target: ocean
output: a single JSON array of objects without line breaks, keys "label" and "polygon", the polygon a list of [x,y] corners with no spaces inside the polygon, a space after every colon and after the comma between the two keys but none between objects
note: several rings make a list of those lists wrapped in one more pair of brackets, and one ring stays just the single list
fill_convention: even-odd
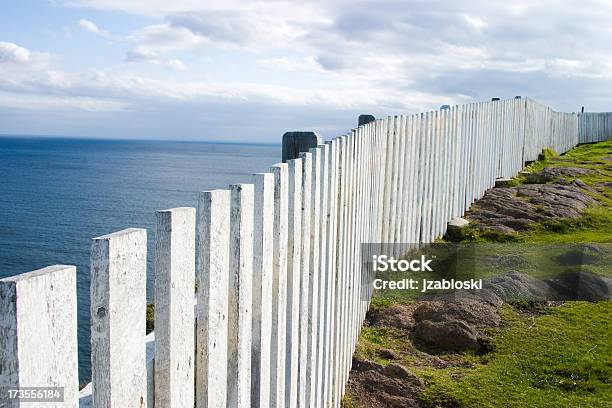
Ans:
[{"label": "ocean", "polygon": [[155,211],[180,206],[196,206],[197,195],[199,191],[226,187],[230,184],[250,182],[252,173],[265,171],[273,164],[280,161],[280,145],[233,144],[198,142],[89,140],[82,139],[0,137],[0,278],[10,276],[55,264],[77,265],[79,376],[81,384],[91,379],[89,331],[89,262],[91,238],[130,227],[147,228],[148,234],[147,297],[152,298],[152,264]]}]

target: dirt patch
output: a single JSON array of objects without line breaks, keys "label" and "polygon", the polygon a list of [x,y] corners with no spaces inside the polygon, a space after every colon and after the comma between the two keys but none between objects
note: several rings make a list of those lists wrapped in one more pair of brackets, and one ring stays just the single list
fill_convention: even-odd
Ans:
[{"label": "dirt patch", "polygon": [[485,353],[488,349],[488,338],[480,329],[486,327],[497,327],[501,323],[501,319],[497,311],[497,307],[485,301],[468,297],[457,296],[446,300],[421,302],[412,314],[416,323],[412,335],[415,345],[430,353],[435,354],[441,352],[459,352],[469,350]]},{"label": "dirt patch", "polygon": [[425,320],[418,323],[415,327],[413,338],[418,346],[419,345],[427,350],[444,352],[451,351],[460,352],[468,350],[479,351],[481,348],[481,337],[475,328],[464,321],[460,320],[435,321]]},{"label": "dirt patch", "polygon": [[612,299],[612,278],[596,275],[591,273],[578,271],[579,272],[569,272],[564,274],[557,278],[545,280],[545,283],[556,293],[556,300],[574,300],[593,301],[608,300]]},{"label": "dirt patch", "polygon": [[419,398],[424,384],[421,380],[402,365],[394,363],[384,366],[375,363],[367,360],[360,360],[354,359],[351,374],[347,386],[347,390],[353,398],[357,400],[361,405],[374,408],[392,407],[421,408]]},{"label": "dirt patch", "polygon": [[366,321],[368,325],[376,327],[390,327],[397,328],[402,330],[409,331],[414,327],[415,322],[413,316],[413,311],[418,305],[413,303],[409,304],[404,304],[398,303],[386,308],[374,311],[368,311],[366,318]]}]

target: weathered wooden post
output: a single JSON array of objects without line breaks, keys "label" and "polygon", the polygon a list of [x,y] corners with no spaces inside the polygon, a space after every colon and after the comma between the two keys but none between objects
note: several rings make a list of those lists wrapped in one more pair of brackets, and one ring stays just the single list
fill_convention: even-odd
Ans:
[{"label": "weathered wooden post", "polygon": [[341,347],[340,336],[341,315],[342,311],[342,297],[344,281],[342,281],[344,270],[344,255],[343,246],[347,224],[344,208],[346,204],[346,194],[348,185],[347,180],[347,158],[349,152],[346,136],[341,136],[337,138],[339,141],[339,169],[337,181],[338,189],[338,199],[336,209],[338,220],[336,234],[337,238],[334,242],[335,252],[334,261],[335,267],[332,302],[332,324],[330,388],[329,402],[331,406],[336,406],[338,393],[339,356]]},{"label": "weathered wooden post", "polygon": [[304,152],[308,152],[310,148],[313,148],[324,142],[322,138],[317,132],[309,131],[290,131],[292,132],[287,132],[283,135],[282,144],[282,162],[285,163],[289,160],[296,159],[298,158],[300,153]]},{"label": "weathered wooden post", "polygon": [[286,368],[286,387],[285,391],[287,407],[297,407],[298,363],[300,291],[301,228],[302,186],[302,159],[293,159],[288,161],[288,169],[289,179],[288,188],[289,192],[288,207],[288,235],[287,258],[287,310],[286,321],[287,335],[285,340],[287,353]]},{"label": "weathered wooden post", "polygon": [[311,220],[312,216],[311,212],[312,176],[312,153],[300,153],[302,165],[301,184],[301,203],[300,207],[301,227],[300,285],[299,298],[299,324],[298,328],[299,340],[298,352],[299,354],[297,382],[298,402],[299,407],[307,407],[307,383],[309,376],[307,372],[308,361],[310,357],[308,353],[309,335],[309,322],[312,318],[311,311],[311,303],[309,302],[311,277],[309,267],[312,248],[311,247]]},{"label": "weathered wooden post", "polygon": [[253,331],[251,365],[251,402],[253,406],[270,407],[270,396],[272,329],[273,265],[273,232],[274,210],[274,175],[270,173],[259,173],[254,175],[254,216],[253,255]]},{"label": "weathered wooden post", "polygon": [[230,270],[229,278],[228,317],[228,375],[227,379],[228,395],[228,408],[251,408],[251,345],[252,323],[252,288],[253,244],[253,200],[254,186],[250,184],[238,184],[230,186],[231,194],[230,221],[230,256],[229,260]]},{"label": "weathered wooden post", "polygon": [[155,408],[194,408],[194,368],[195,364],[194,345],[194,317],[195,263],[195,209],[185,207],[156,212],[155,265],[155,359],[154,367],[155,385]]},{"label": "weathered wooden post", "polygon": [[358,127],[365,125],[376,120],[374,116],[369,114],[360,114],[358,118]]},{"label": "weathered wooden post", "polygon": [[270,371],[274,376],[270,384],[270,406],[278,408],[285,407],[285,374],[286,346],[287,270],[287,239],[288,233],[287,229],[288,217],[288,166],[285,162],[272,166],[271,171],[274,175],[274,207],[273,230],[273,275],[272,298],[272,334]]},{"label": "weathered wooden post", "polygon": [[198,241],[196,269],[196,281],[198,285],[196,315],[197,319],[196,332],[196,408],[225,408],[227,399],[227,365],[228,307],[229,257],[230,206],[230,190],[214,190],[200,193],[196,225]]},{"label": "weathered wooden post", "polygon": [[146,267],[147,237],[145,229],[131,228],[93,239],[91,254],[91,330],[93,401],[94,407],[146,407],[147,391],[146,387],[145,334],[146,308]]},{"label": "weathered wooden post", "polygon": [[305,404],[308,406],[315,406],[315,400],[316,384],[318,372],[318,357],[319,351],[317,342],[319,338],[319,298],[322,293],[321,278],[321,270],[319,264],[320,257],[321,227],[321,193],[322,189],[321,176],[321,163],[324,152],[323,145],[310,150],[312,159],[311,192],[310,236],[309,283],[309,309],[307,354],[306,379],[306,389]]},{"label": "weathered wooden post", "polygon": [[328,179],[327,209],[325,217],[327,218],[326,228],[325,235],[326,233],[325,279],[324,306],[323,310],[324,318],[323,359],[322,368],[320,401],[320,406],[325,407],[331,403],[331,386],[332,362],[333,355],[332,346],[333,320],[334,306],[333,302],[335,275],[334,277],[335,267],[336,230],[337,216],[336,206],[338,199],[338,138],[326,143],[328,146],[328,153],[327,158],[328,166],[327,181]]},{"label": "weathered wooden post", "polygon": [[316,359],[316,374],[315,383],[312,388],[311,399],[311,406],[320,407],[322,403],[323,390],[325,378],[325,374],[326,324],[327,320],[326,315],[327,301],[327,252],[329,247],[328,242],[329,186],[330,144],[325,144],[320,147],[320,158],[318,166],[320,179],[319,200],[320,204],[319,219],[320,217],[319,262],[315,267],[318,269],[319,273],[318,311],[316,339],[317,352]]},{"label": "weathered wooden post", "polygon": [[[0,333],[2,337],[0,351],[0,384],[3,394],[9,389],[16,389],[26,387],[63,387],[63,407],[78,408],[77,329],[76,267],[64,265],[56,265],[0,280]],[[22,406],[30,404],[16,400],[10,400],[6,393],[0,397],[0,406],[9,408]],[[39,401],[38,405],[45,405],[44,401]]]}]

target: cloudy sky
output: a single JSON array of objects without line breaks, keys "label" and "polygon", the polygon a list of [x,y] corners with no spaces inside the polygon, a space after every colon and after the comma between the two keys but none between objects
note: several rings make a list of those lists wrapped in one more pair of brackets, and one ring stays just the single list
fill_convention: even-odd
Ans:
[{"label": "cloudy sky", "polygon": [[556,1],[426,0],[320,0],[316,1],[166,0],[19,0],[0,4],[0,134],[39,134],[91,137],[278,142],[284,130],[318,130],[329,139],[353,127],[360,112],[379,116],[420,111],[497,96],[527,95],[563,111],[579,111],[581,104],[591,111],[612,110],[612,3],[607,0]]}]

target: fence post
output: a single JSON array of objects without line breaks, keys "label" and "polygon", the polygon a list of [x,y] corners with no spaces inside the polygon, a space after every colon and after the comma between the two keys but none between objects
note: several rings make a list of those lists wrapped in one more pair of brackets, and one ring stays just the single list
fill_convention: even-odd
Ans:
[{"label": "fence post", "polygon": [[309,309],[308,332],[306,379],[306,397],[305,404],[308,406],[315,406],[316,383],[318,370],[317,366],[318,362],[318,348],[317,341],[319,337],[318,331],[319,323],[319,296],[321,295],[319,259],[320,259],[320,235],[321,231],[320,226],[321,220],[320,216],[321,212],[321,162],[323,155],[323,146],[310,149],[312,160],[311,166],[312,170],[311,182],[310,227],[309,292]]},{"label": "fence post", "polygon": [[227,399],[227,344],[228,328],[227,324],[228,304],[229,256],[230,204],[230,190],[203,191],[199,195],[196,226],[198,241],[196,269],[197,294],[196,321],[196,408],[225,408]]},{"label": "fence post", "polygon": [[93,239],[91,254],[91,332],[93,401],[94,407],[146,407],[147,386],[145,352],[146,288],[146,267],[147,237],[145,229],[131,228]]},{"label": "fence post", "polygon": [[298,350],[299,354],[297,382],[298,402],[298,407],[307,407],[307,390],[310,374],[306,372],[310,356],[308,352],[309,338],[309,322],[312,318],[312,306],[309,300],[311,280],[310,268],[311,250],[311,220],[314,216],[311,214],[312,174],[312,153],[300,153],[302,165],[301,184],[301,206],[300,204],[301,230],[300,283],[299,302],[299,324],[298,328],[299,342]]},{"label": "fence post", "polygon": [[154,366],[155,408],[193,408],[194,402],[194,337],[195,245],[195,208],[182,207],[156,212],[155,263],[155,361]]},{"label": "fence post", "polygon": [[330,406],[331,384],[330,376],[332,373],[333,353],[332,349],[334,304],[333,299],[334,293],[333,289],[334,285],[336,234],[336,230],[337,216],[336,207],[338,199],[338,138],[328,142],[328,172],[327,176],[328,182],[327,205],[326,244],[326,252],[324,273],[325,285],[325,293],[323,297],[324,326],[322,375],[321,400],[320,406],[325,407]]},{"label": "fence post", "polygon": [[273,276],[271,358],[270,371],[275,377],[271,379],[270,390],[270,407],[281,408],[285,406],[285,354],[286,346],[287,268],[287,249],[288,197],[288,164],[280,163],[272,167],[271,171],[274,175],[274,210],[273,233]]},{"label": "fence post", "polygon": [[314,265],[318,272],[319,289],[318,294],[318,305],[316,335],[316,375],[315,382],[311,396],[311,404],[315,407],[321,407],[325,376],[326,323],[327,287],[327,266],[328,236],[329,200],[328,196],[329,192],[329,184],[330,144],[325,144],[320,146],[320,160],[317,160],[317,165],[319,172],[320,185],[319,192],[319,204],[320,208],[319,213],[320,224],[319,229],[319,245],[318,264]]},{"label": "fence post", "polygon": [[253,406],[270,407],[270,383],[271,373],[270,369],[272,330],[272,301],[273,237],[274,205],[274,175],[270,173],[259,173],[254,175],[254,233],[253,240],[254,244],[253,263],[253,336],[251,362],[251,400]]},{"label": "fence post", "polygon": [[317,146],[322,143],[323,139],[317,132],[309,131],[293,131],[291,132],[287,132],[283,135],[282,144],[282,162],[285,163],[289,160],[296,159],[298,158],[300,153],[309,151],[309,149]]},{"label": "fence post", "polygon": [[253,200],[254,186],[250,184],[237,184],[230,186],[231,194],[230,221],[230,257],[229,292],[228,303],[229,307],[228,318],[228,376],[227,380],[228,392],[228,407],[251,408],[251,346],[252,324],[252,278],[253,256]]},{"label": "fence post", "polygon": [[302,172],[302,160],[298,159],[288,160],[289,186],[288,215],[287,279],[287,310],[286,321],[287,335],[285,340],[287,353],[286,368],[286,386],[285,390],[286,400],[286,406],[292,408],[297,405],[298,364],[300,289],[301,228],[301,214],[302,202],[301,198]]},{"label": "fence post", "polygon": [[[63,387],[64,402],[61,406],[78,408],[77,328],[76,267],[64,265],[55,265],[0,280],[0,331],[2,335],[0,353],[0,386],[11,388],[38,386],[43,387]],[[21,404],[16,400],[8,401],[5,395],[0,395],[0,407],[17,407]]]},{"label": "fence post", "polygon": [[341,136],[337,138],[339,141],[339,163],[337,179],[338,191],[338,199],[337,204],[334,209],[338,222],[336,226],[336,234],[337,238],[334,242],[335,252],[334,259],[335,271],[332,286],[333,293],[332,300],[332,317],[331,363],[330,386],[329,405],[334,407],[338,404],[338,395],[339,361],[341,345],[340,337],[341,333],[342,296],[343,288],[344,267],[345,263],[343,246],[346,236],[346,229],[347,225],[346,214],[344,210],[346,206],[346,197],[348,185],[347,170],[347,162],[349,150],[346,136]]},{"label": "fence post", "polygon": [[360,114],[358,118],[358,127],[365,125],[376,120],[374,116],[370,114]]}]

